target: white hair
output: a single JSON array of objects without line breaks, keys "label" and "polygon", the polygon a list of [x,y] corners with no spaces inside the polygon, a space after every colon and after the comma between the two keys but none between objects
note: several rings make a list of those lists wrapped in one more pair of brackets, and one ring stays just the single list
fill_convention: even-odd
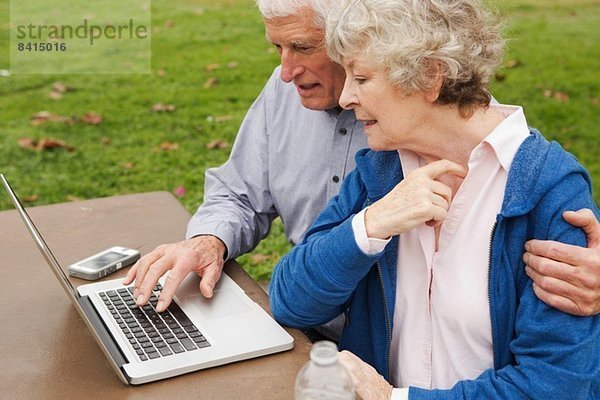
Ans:
[{"label": "white hair", "polygon": [[340,64],[343,59],[355,57],[360,54],[365,55],[374,67],[386,69],[390,82],[408,93],[431,89],[435,82],[432,78],[432,65],[441,65],[443,81],[438,102],[442,104],[458,104],[461,111],[468,110],[474,105],[487,106],[491,97],[487,91],[487,86],[502,58],[504,42],[501,36],[499,26],[478,0],[338,0],[337,6],[329,10],[326,21],[326,39],[329,56]]},{"label": "white hair", "polygon": [[256,0],[256,3],[264,19],[269,19],[293,15],[303,8],[308,8],[312,9],[315,15],[315,27],[320,28],[324,28],[327,11],[332,4],[339,0]]}]

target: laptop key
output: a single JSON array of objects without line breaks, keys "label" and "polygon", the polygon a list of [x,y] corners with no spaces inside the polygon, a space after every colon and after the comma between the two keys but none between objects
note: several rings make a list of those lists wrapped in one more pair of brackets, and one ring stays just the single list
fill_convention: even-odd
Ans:
[{"label": "laptop key", "polygon": [[169,347],[166,346],[164,347],[159,348],[159,351],[162,356],[166,356],[171,355],[173,354]]},{"label": "laptop key", "polygon": [[[120,326],[136,352],[142,361],[157,358],[210,346],[210,344],[176,303],[171,303],[167,311],[158,314],[155,309],[157,298],[154,292],[150,299],[150,303],[141,308],[136,305],[131,295],[133,288],[129,287],[99,294],[113,315],[115,321]],[[159,286],[154,291],[163,289]]]},{"label": "laptop key", "polygon": [[196,349],[196,347],[192,341],[188,338],[183,338],[185,339],[181,339],[181,343],[184,347],[186,350],[190,351]]},{"label": "laptop key", "polygon": [[174,343],[172,344],[171,345],[171,349],[172,349],[174,353],[180,353],[185,351],[185,349],[181,346],[182,345],[178,343]]},{"label": "laptop key", "polygon": [[202,337],[204,336],[198,336],[200,337],[195,337],[191,339],[197,344],[202,342],[206,342],[206,338]]}]

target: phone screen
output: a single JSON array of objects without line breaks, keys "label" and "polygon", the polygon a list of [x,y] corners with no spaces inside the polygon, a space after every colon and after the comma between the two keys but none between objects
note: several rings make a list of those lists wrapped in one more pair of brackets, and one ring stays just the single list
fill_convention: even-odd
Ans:
[{"label": "phone screen", "polygon": [[92,259],[79,264],[79,265],[90,268],[100,268],[105,266],[116,261],[125,257],[123,254],[114,252],[109,252],[101,255]]}]

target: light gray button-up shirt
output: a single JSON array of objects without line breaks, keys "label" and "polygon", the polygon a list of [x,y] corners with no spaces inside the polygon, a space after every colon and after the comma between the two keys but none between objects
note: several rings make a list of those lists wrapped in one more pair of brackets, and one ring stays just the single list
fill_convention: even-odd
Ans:
[{"label": "light gray button-up shirt", "polygon": [[355,167],[354,158],[356,151],[367,146],[361,123],[356,121],[353,111],[343,110],[315,111],[304,108],[293,84],[286,84],[280,78],[280,66],[274,71],[263,90],[249,110],[240,128],[229,159],[223,166],[206,170],[204,201],[188,224],[187,238],[203,234],[211,234],[220,238],[227,246],[229,259],[250,251],[267,235],[272,221],[279,215],[282,219],[288,239],[294,244],[302,240],[307,230],[330,198],[337,194],[344,178]]}]

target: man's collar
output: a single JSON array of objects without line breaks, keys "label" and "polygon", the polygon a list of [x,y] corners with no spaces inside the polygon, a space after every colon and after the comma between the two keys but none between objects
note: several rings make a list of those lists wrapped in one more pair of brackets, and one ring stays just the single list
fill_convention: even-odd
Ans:
[{"label": "man's collar", "polygon": [[336,107],[326,110],[324,110],[332,116],[337,118],[343,110],[340,106],[336,106]]}]

